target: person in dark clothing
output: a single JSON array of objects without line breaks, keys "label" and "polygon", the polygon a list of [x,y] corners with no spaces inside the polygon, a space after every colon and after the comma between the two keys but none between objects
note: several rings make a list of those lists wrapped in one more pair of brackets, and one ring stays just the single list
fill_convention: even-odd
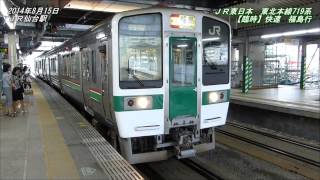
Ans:
[{"label": "person in dark clothing", "polygon": [[28,67],[26,66],[24,66],[23,71],[23,78],[22,76],[23,82],[23,88],[26,89],[30,89],[32,88],[31,83],[30,71],[29,73],[28,71]]},{"label": "person in dark clothing", "polygon": [[12,72],[13,86],[12,90],[13,104],[13,110],[16,115],[17,111],[19,104],[20,104],[23,113],[24,112],[25,112],[24,104],[23,99],[23,95],[24,91],[22,81],[22,69],[19,67],[15,67]]}]

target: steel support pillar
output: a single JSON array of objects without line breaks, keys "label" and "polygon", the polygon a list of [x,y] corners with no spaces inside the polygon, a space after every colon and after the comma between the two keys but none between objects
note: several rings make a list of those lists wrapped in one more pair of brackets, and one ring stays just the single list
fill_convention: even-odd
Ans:
[{"label": "steel support pillar", "polygon": [[8,32],[8,61],[13,67],[16,66],[17,62],[17,54],[16,43],[18,42],[17,38],[18,38],[15,31],[12,31]]},{"label": "steel support pillar", "polygon": [[305,89],[306,75],[306,46],[307,46],[306,42],[302,42],[301,45],[301,61],[300,68],[301,66],[300,71],[300,89]]}]

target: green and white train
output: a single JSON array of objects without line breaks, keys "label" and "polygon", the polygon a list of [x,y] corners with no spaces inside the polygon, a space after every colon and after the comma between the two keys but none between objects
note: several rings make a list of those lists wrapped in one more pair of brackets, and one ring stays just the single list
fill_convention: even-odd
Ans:
[{"label": "green and white train", "polygon": [[197,11],[183,9],[161,8],[152,8],[118,13],[85,32],[57,47],[41,55],[36,61],[36,72],[38,76],[49,82],[78,103],[99,122],[107,125],[110,138],[120,149],[123,156],[131,163],[137,163],[162,160],[174,155],[180,158],[193,156],[198,152],[214,149],[214,127],[225,124],[229,105],[230,87],[230,49],[231,29],[228,23],[216,17]]}]

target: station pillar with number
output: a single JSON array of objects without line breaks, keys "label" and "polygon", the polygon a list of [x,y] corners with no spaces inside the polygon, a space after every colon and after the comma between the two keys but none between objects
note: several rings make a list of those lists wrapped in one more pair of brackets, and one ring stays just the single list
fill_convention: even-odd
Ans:
[{"label": "station pillar with number", "polygon": [[245,56],[244,55],[243,62],[243,77],[242,92],[244,93],[248,93],[249,89],[252,88],[253,81],[252,78],[252,60]]},{"label": "station pillar with number", "polygon": [[306,77],[306,48],[307,44],[304,42],[302,42],[301,47],[301,58],[300,73],[300,89],[305,89]]}]

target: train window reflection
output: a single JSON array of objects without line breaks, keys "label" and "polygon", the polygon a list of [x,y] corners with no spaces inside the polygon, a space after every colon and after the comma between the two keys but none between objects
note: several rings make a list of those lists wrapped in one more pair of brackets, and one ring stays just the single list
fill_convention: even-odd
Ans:
[{"label": "train window reflection", "polygon": [[94,50],[91,51],[91,57],[92,59],[91,64],[92,76],[92,80],[95,84],[97,82],[96,67],[97,66],[96,63],[96,51]]},{"label": "train window reflection", "polygon": [[203,85],[227,84],[229,81],[229,57],[230,31],[228,25],[222,22],[206,17],[203,18],[202,31],[203,55],[203,66],[202,70],[203,74]]},{"label": "train window reflection", "polygon": [[161,32],[161,14],[144,14],[146,15],[141,15],[126,17],[121,19],[119,23],[119,49],[120,71],[120,88],[141,88],[162,87],[162,45],[161,41],[162,37]]}]

